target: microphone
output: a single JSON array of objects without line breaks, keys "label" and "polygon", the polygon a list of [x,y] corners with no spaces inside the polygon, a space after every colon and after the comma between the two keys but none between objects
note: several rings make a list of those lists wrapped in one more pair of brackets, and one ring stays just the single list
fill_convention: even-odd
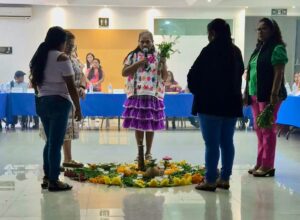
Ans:
[{"label": "microphone", "polygon": [[[147,59],[148,55],[148,50],[149,52],[148,48],[143,48],[144,57]],[[149,68],[148,67],[148,63],[145,64],[145,69]]]}]

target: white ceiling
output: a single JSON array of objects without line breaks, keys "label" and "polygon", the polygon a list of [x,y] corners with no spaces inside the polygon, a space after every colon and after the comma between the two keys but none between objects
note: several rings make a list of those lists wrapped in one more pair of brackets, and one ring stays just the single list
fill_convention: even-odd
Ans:
[{"label": "white ceiling", "polygon": [[175,8],[179,7],[184,8],[191,7],[195,8],[214,7],[250,7],[268,8],[283,7],[288,8],[293,6],[300,7],[300,0],[0,0],[1,6],[10,5],[48,5],[71,6],[101,6],[105,5],[109,6],[128,7],[166,7]]}]

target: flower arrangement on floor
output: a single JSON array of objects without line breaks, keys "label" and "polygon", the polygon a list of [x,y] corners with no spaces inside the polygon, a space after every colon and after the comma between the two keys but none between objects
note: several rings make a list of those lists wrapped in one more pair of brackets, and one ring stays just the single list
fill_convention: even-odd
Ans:
[{"label": "flower arrangement on floor", "polygon": [[146,161],[146,171],[139,171],[137,163],[127,164],[118,164],[114,163],[98,164],[89,164],[82,168],[78,168],[71,170],[66,170],[64,174],[65,176],[77,181],[94,183],[95,184],[103,184],[111,186],[112,185],[124,187],[138,187],[142,188],[149,187],[168,187],[189,185],[193,184],[197,184],[203,181],[204,172],[204,168],[197,166],[193,166],[185,161],[175,162],[171,162],[171,157],[165,157],[157,166],[156,160]]}]

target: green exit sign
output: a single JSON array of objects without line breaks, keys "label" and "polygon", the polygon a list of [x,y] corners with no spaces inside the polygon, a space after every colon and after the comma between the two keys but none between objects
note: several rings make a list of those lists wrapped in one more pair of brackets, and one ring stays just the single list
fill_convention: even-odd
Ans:
[{"label": "green exit sign", "polygon": [[271,11],[271,15],[274,16],[287,16],[287,9],[272,9]]}]

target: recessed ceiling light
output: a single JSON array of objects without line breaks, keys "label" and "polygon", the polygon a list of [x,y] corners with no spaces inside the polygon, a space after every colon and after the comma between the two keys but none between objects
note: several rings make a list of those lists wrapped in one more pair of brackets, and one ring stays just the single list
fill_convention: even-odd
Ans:
[{"label": "recessed ceiling light", "polygon": [[244,7],[247,9],[250,7],[246,6]]},{"label": "recessed ceiling light", "polygon": [[292,6],[293,9],[297,8],[295,7],[297,6]]},{"label": "recessed ceiling light", "polygon": [[206,0],[210,3],[212,0]]}]

